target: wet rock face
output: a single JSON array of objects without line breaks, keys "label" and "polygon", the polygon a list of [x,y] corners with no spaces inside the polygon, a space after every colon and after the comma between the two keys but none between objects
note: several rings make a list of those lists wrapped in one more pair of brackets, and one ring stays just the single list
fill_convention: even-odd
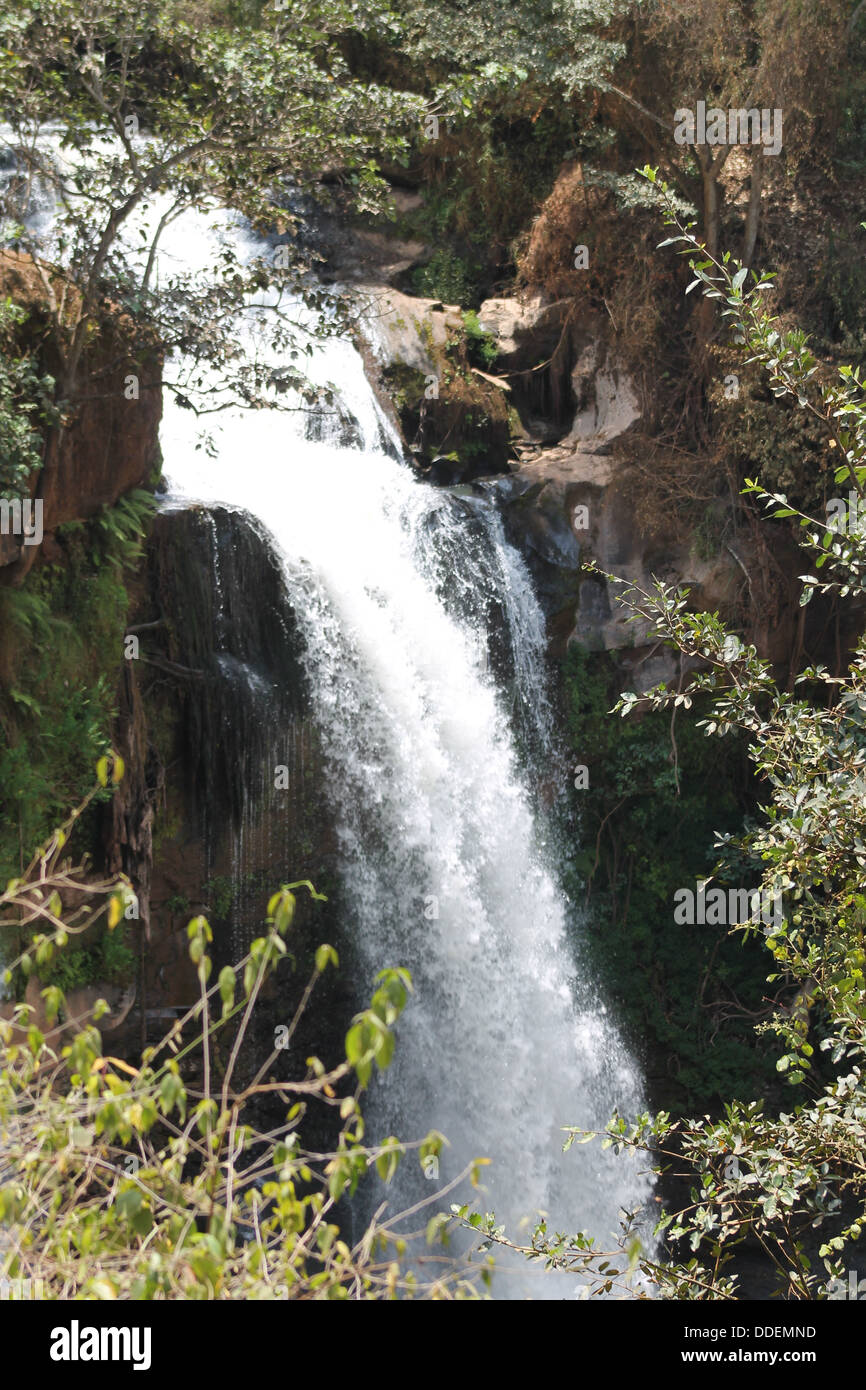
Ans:
[{"label": "wet rock face", "polygon": [[[372,226],[360,227],[337,189],[332,188],[336,205],[327,206],[295,191],[285,199],[285,205],[296,220],[291,231],[284,237],[294,249],[315,265],[317,279],[326,284],[352,285],[358,283],[392,284],[429,258],[430,248],[419,239],[401,237]],[[421,205],[423,196],[392,186],[391,194],[397,215],[401,218]]]},{"label": "wet rock face", "polygon": [[570,522],[563,489],[542,476],[534,476],[522,469],[509,477],[484,481],[478,485],[500,508],[507,537],[523,556],[533,577],[535,590],[546,616],[553,648],[563,648],[571,629],[580,586],[581,542]]},{"label": "wet rock face", "polygon": [[463,323],[459,306],[446,306],[439,301],[406,294],[386,284],[369,283],[358,286],[356,296],[364,314],[365,334],[377,363],[382,367],[404,366],[425,376],[437,376],[441,366],[441,356],[452,334],[460,331]]},{"label": "wet rock face", "polygon": [[168,1009],[187,1007],[198,997],[198,982],[188,956],[187,924],[193,915],[206,914],[214,931],[214,968],[235,963],[264,930],[268,899],[281,884],[310,878],[330,901],[315,905],[300,891],[287,958],[265,991],[248,1057],[253,1070],[268,1056],[276,1027],[289,1023],[319,943],[332,941],[346,965],[329,975],[290,1055],[280,1059],[279,1074],[302,1071],[306,1055],[341,1056],[342,1038],[358,1002],[352,991],[351,944],[341,941],[336,846],[325,795],[321,748],[310,718],[301,649],[280,566],[267,540],[242,513],[197,507],[159,513],[150,536],[146,567],[128,625],[140,638],[140,658],[124,664],[117,732],[128,769],[106,827],[107,859],[127,872],[140,896],[143,964],[139,996],[127,1022],[130,1038],[154,1040],[165,1028]]},{"label": "wet rock face", "polygon": [[[740,579],[735,561],[727,553],[702,561],[674,517],[663,535],[651,537],[638,532],[624,486],[623,441],[641,417],[639,389],[612,344],[607,324],[591,313],[580,311],[572,294],[558,298],[539,285],[531,285],[512,297],[486,300],[478,311],[478,323],[499,350],[490,372],[508,386],[507,405],[520,413],[525,439],[509,444],[504,418],[502,439],[489,438],[473,466],[458,468],[444,444],[427,465],[427,476],[437,484],[463,483],[493,499],[501,510],[507,535],[525,557],[547,618],[552,655],[561,657],[571,640],[595,651],[617,651],[642,688],[676,675],[673,655],[656,653],[647,624],[629,622],[629,613],[608,590],[607,581],[581,572],[583,559],[648,589],[656,577],[692,586],[697,601],[711,608],[733,606]],[[371,366],[397,410],[407,446],[418,452],[418,440],[441,419],[444,438],[460,435],[460,422],[450,400],[437,391],[452,337],[461,331],[460,309],[407,295],[386,285],[366,286]]]},{"label": "wet rock face", "polygon": [[[434,459],[430,476],[437,484],[469,481],[474,489],[491,497],[501,510],[508,537],[526,558],[548,621],[553,654],[562,655],[570,639],[600,650],[635,646],[635,634],[611,608],[604,580],[587,581],[580,568],[585,551],[604,568],[646,581],[645,541],[633,532],[630,509],[619,500],[613,451],[617,441],[637,422],[640,412],[636,388],[602,338],[593,338],[594,322],[578,326],[570,321],[571,301],[555,301],[540,291],[522,298],[486,300],[478,314],[481,329],[490,334],[500,351],[494,369],[510,384],[537,441],[517,446],[521,461],[502,476],[490,477],[503,464],[495,450],[487,450],[474,470],[457,473],[441,459]],[[404,425],[420,412],[443,411],[443,401],[420,401],[425,382],[438,382],[450,336],[460,328],[459,311],[381,286],[367,324],[375,359]],[[565,403],[552,407],[553,376],[540,385],[535,366],[557,356],[556,388]],[[530,412],[545,407],[546,392],[551,413],[537,420]],[[558,446],[544,447],[548,437],[559,438]]]},{"label": "wet rock face", "polygon": [[[581,306],[565,282],[558,288],[552,280],[546,288],[532,283],[511,297],[485,300],[478,313],[479,325],[499,349],[489,373],[506,384],[510,438],[489,432],[475,462],[461,470],[448,457],[427,459],[426,476],[438,484],[462,483],[493,498],[500,508],[508,536],[526,558],[547,618],[552,656],[561,656],[571,640],[594,651],[616,652],[637,690],[680,677],[675,656],[667,649],[658,650],[647,623],[632,621],[603,578],[580,572],[584,559],[646,590],[658,579],[690,588],[693,607],[726,614],[774,665],[786,667],[798,642],[798,554],[792,546],[780,541],[769,556],[758,535],[744,534],[710,555],[676,513],[664,517],[652,535],[639,530],[628,490],[629,433],[638,427],[642,412],[641,392],[617,350],[607,321]],[[460,310],[379,286],[371,329],[371,370],[395,404],[407,446],[418,449],[419,423],[443,421],[442,435],[454,438],[460,422],[448,415],[449,401],[423,401],[424,390],[436,377],[451,334],[459,331]],[[812,604],[801,635],[811,644],[825,642],[826,612]],[[765,590],[774,592],[774,603],[759,601]],[[519,414],[524,437],[513,426],[515,411]],[[540,255],[547,241],[539,235],[536,251]]]},{"label": "wet rock face", "polygon": [[692,550],[690,537],[679,534],[674,517],[668,536],[649,538],[637,530],[617,460],[606,452],[563,446],[524,454],[520,469],[508,479],[489,479],[480,484],[500,505],[507,534],[526,559],[547,619],[552,654],[559,659],[572,641],[592,651],[616,651],[642,688],[676,676],[675,657],[665,649],[659,653],[645,621],[630,621],[630,611],[617,601],[604,576],[582,573],[581,564],[591,558],[601,569],[649,590],[657,578],[691,587],[698,601],[716,609],[734,602],[738,580],[736,565],[727,555],[703,561]]},{"label": "wet rock face", "polygon": [[253,834],[260,819],[287,812],[287,797],[275,796],[276,767],[291,761],[285,747],[306,716],[306,688],[293,616],[286,605],[280,569],[267,541],[243,515],[223,509],[194,508],[161,513],[154,527],[148,558],[148,593],[141,603],[142,621],[160,624],[142,632],[145,712],[162,731],[164,755],[182,760],[182,777],[173,779],[175,790],[184,793],[178,811],[187,830],[203,840],[205,860],[216,876],[231,863],[231,840],[245,830]]},{"label": "wet rock face", "polygon": [[305,423],[305,437],[311,441],[331,444],[340,448],[360,448],[362,444],[361,428],[353,415],[342,407],[317,406],[309,409]]},{"label": "wet rock face", "polygon": [[[558,446],[527,445],[520,451],[520,465],[510,477],[482,483],[500,505],[508,538],[524,553],[548,621],[553,654],[561,657],[569,640],[599,650],[634,645],[634,634],[618,630],[604,579],[589,579],[580,571],[584,559],[593,558],[602,569],[643,577],[643,541],[633,533],[629,511],[618,500],[617,467],[611,454],[615,441],[629,430],[639,416],[637,394],[628,376],[609,355],[603,341],[585,344],[570,374],[573,411],[569,428]],[[541,312],[542,334],[551,326],[541,311],[532,314],[515,301],[491,301],[497,312],[488,320],[496,326],[507,353],[524,351],[522,338],[532,343],[533,324]]]}]

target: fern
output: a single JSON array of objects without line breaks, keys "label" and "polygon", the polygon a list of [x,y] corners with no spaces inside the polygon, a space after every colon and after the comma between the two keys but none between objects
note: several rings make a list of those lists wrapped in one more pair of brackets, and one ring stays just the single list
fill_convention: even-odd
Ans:
[{"label": "fern", "polygon": [[124,569],[136,566],[142,558],[144,539],[156,508],[155,500],[152,494],[142,489],[134,489],[119,499],[113,507],[103,509],[94,519],[92,524],[99,544],[102,562]]},{"label": "fern", "polygon": [[76,647],[81,644],[78,632],[72,621],[53,613],[50,598],[32,588],[15,589],[7,588],[0,591],[0,617],[3,627],[11,630],[20,641],[30,642],[45,648],[58,648],[62,643],[67,649]]}]

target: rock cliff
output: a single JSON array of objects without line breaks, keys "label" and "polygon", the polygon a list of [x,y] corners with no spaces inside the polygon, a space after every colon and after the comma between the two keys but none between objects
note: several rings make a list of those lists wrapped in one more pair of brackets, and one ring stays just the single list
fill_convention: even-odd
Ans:
[{"label": "rock cliff", "polygon": [[[87,394],[70,406],[60,426],[47,434],[42,470],[31,478],[31,497],[42,499],[45,546],[23,545],[20,536],[0,536],[0,582],[19,583],[40,554],[52,556],[52,536],[59,525],[85,519],[114,504],[123,494],[147,482],[159,461],[158,428],[161,415],[161,357],[156,347],[141,360],[133,360],[126,351],[123,318],[121,311],[106,315],[102,330],[93,337],[82,366],[81,378],[88,383]],[[52,337],[46,307],[46,271],[25,254],[4,250],[0,252],[0,293],[28,312],[22,330],[22,349],[34,353],[42,370],[60,379],[63,365]]]}]

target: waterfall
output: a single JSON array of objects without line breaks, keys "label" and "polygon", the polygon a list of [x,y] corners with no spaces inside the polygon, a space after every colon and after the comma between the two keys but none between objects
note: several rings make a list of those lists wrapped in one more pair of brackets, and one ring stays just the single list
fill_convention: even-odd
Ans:
[{"label": "waterfall", "polygon": [[[577,913],[557,881],[557,843],[532,790],[540,784],[565,786],[545,678],[543,619],[523,559],[505,540],[493,505],[454,497],[419,481],[404,463],[351,343],[332,338],[311,358],[311,375],[339,385],[339,406],[329,419],[269,411],[221,416],[215,459],[195,451],[190,416],[167,398],[162,435],[165,467],[174,495],[243,508],[267,528],[284,568],[287,596],[302,636],[313,713],[326,755],[327,791],[336,827],[351,934],[370,989],[377,969],[398,964],[411,970],[415,994],[398,1026],[395,1059],[387,1074],[373,1081],[367,1106],[369,1140],[421,1138],[433,1127],[449,1139],[432,1186],[445,1186],[474,1157],[489,1157],[483,1202],[518,1237],[545,1212],[559,1230],[587,1229],[608,1250],[619,1229],[619,1211],[645,1201],[650,1187],[632,1162],[584,1145],[562,1154],[563,1126],[603,1127],[615,1107],[631,1114],[642,1107],[640,1076],[593,984]],[[432,1194],[416,1161],[407,1159],[390,1195],[392,1212]],[[507,1276],[504,1294],[542,1294],[534,1268],[523,1264]],[[493,656],[497,615],[504,654]]]},{"label": "waterfall", "polygon": [[[366,1106],[368,1140],[417,1139],[438,1128],[450,1141],[431,1180],[408,1157],[390,1189],[360,1194],[361,1203],[388,1198],[394,1213],[447,1185],[473,1157],[489,1157],[480,1202],[521,1238],[544,1212],[553,1230],[586,1230],[611,1250],[622,1210],[646,1202],[652,1189],[633,1162],[585,1144],[562,1154],[563,1126],[603,1127],[615,1107],[628,1114],[644,1108],[638,1071],[593,983],[578,912],[558,884],[556,836],[536,789],[566,787],[544,675],[544,625],[526,567],[506,541],[492,503],[452,496],[415,478],[367,382],[359,353],[347,339],[333,338],[315,346],[308,367],[313,378],[338,385],[339,403],[332,414],[224,411],[210,420],[215,450],[196,448],[197,419],[166,394],[162,445],[172,504],[215,503],[249,514],[270,538],[301,639],[314,719],[325,756],[327,786],[353,945],[363,968],[359,991],[368,998],[377,969],[398,964],[411,970],[415,992],[397,1027],[396,1057],[389,1072],[372,1080]],[[218,234],[203,214],[187,214],[169,228],[160,253],[160,274],[195,263],[204,275],[216,262],[215,235],[237,238],[251,255],[267,251],[225,214]],[[508,1265],[496,1296],[550,1296],[552,1286],[536,1265]],[[238,337],[260,352],[256,307],[238,317]],[[273,729],[274,764],[286,738]],[[577,1291],[557,1283],[557,1297]]]}]

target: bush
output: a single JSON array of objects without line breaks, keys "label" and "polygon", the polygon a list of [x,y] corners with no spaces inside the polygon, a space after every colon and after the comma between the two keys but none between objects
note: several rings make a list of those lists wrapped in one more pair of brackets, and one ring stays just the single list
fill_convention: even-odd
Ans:
[{"label": "bush", "polygon": [[446,248],[441,248],[434,251],[429,261],[412,272],[412,283],[414,291],[419,295],[438,300],[450,305],[460,305],[472,302],[475,297],[477,268],[472,267],[469,263],[454,252]]},{"label": "bush", "polygon": [[466,337],[469,360],[476,365],[489,370],[495,362],[498,356],[498,348],[495,340],[491,334],[482,328],[476,312],[470,310],[463,314],[463,323]]},{"label": "bush", "polygon": [[747,947],[709,927],[700,930],[675,923],[673,909],[675,890],[712,874],[717,856],[712,849],[714,833],[740,831],[751,802],[745,741],[726,750],[707,740],[695,725],[694,712],[680,711],[672,733],[670,715],[649,711],[633,721],[612,721],[608,715],[619,688],[619,671],[611,657],[570,646],[564,667],[569,737],[575,761],[588,767],[588,787],[578,792],[580,846],[572,861],[573,893],[585,902],[595,959],[621,1015],[646,1055],[647,1078],[656,1103],[677,1108],[716,1106],[739,1085],[765,1085],[775,1074],[753,1030],[754,1016],[762,1013],[762,954],[754,943]]},{"label": "bush", "polygon": [[[365,1145],[361,1100],[374,1071],[388,1068],[394,1049],[393,1027],[408,1000],[412,982],[401,968],[381,971],[370,1007],[355,1017],[346,1037],[346,1056],[330,1066],[311,1056],[301,1074],[272,1079],[319,978],[339,964],[334,949],[322,944],[286,1039],[252,1069],[252,1081],[239,1080],[239,1061],[263,984],[286,954],[298,889],[320,898],[310,883],[283,885],[268,903],[267,929],[235,967],[225,966],[211,983],[211,929],[205,917],[195,917],[188,925],[189,954],[200,980],[200,999],[156,1046],[146,1049],[134,1065],[102,1054],[98,1022],[105,1004],[51,1047],[25,1004],[17,1005],[10,1020],[0,1020],[0,1225],[6,1234],[0,1246],[0,1277],[41,1280],[45,1299],[164,1299],[389,1299],[397,1297],[472,1297],[486,1272],[435,1260],[432,1273],[405,1263],[409,1240],[394,1233],[397,1220],[374,1217],[358,1242],[347,1243],[338,1205],[375,1172],[386,1185],[407,1153],[414,1150],[422,1166],[438,1155],[445,1140],[436,1132],[409,1144],[390,1137],[378,1145]],[[81,807],[35,858],[28,873],[0,894],[0,926],[38,933],[5,973],[45,968],[89,922],[102,919],[110,932],[120,920],[131,888],[125,879],[93,884],[59,858]],[[314,1106],[338,1116],[336,1141],[330,1153],[308,1152],[301,1136],[306,1114]],[[266,1096],[284,1102],[284,1123],[257,1128],[257,1104]],[[41,990],[49,1027],[65,1014],[63,991],[55,984]],[[58,887],[77,882],[82,895],[75,912],[63,911]],[[440,1237],[443,1223],[435,1215],[427,1227],[430,1244]],[[112,765],[115,781],[123,772],[117,760]],[[435,1202],[455,1184],[430,1197]]]},{"label": "bush", "polygon": [[90,784],[94,762],[108,747],[118,669],[129,600],[124,581],[124,567],[138,562],[143,534],[153,510],[153,497],[138,490],[87,523],[73,523],[58,529],[57,538],[63,553],[62,563],[35,566],[21,589],[0,588],[0,712],[6,737],[0,758],[0,880],[15,872],[69,805],[81,798]]}]

